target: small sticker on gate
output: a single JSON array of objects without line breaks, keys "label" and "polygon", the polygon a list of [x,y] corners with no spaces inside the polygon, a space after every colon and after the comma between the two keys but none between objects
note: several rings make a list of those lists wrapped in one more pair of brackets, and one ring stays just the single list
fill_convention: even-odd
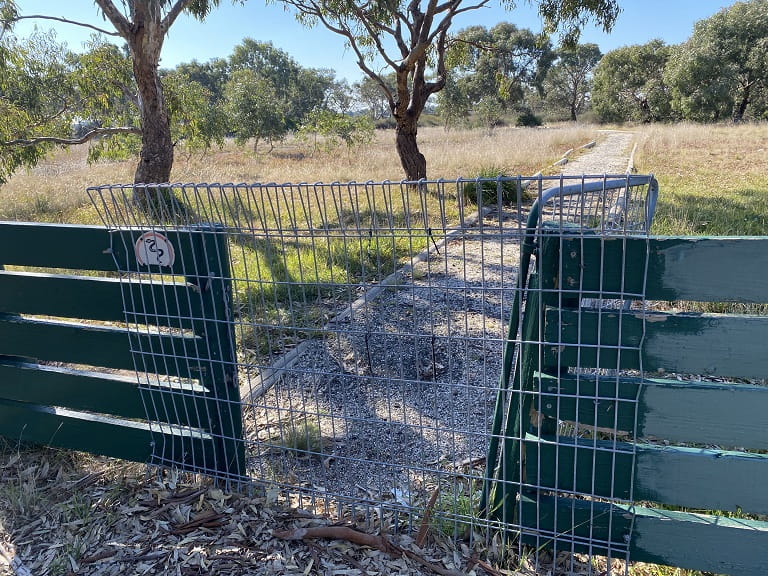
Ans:
[{"label": "small sticker on gate", "polygon": [[135,250],[137,261],[141,266],[150,266],[154,265],[168,267],[172,266],[175,260],[175,252],[172,244],[167,237],[157,232],[146,232],[137,239],[135,246]]}]

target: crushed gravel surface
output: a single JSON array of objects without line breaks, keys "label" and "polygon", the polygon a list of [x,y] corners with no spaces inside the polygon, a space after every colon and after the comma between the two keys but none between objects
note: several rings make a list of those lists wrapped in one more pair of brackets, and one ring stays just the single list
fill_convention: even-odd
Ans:
[{"label": "crushed gravel surface", "polygon": [[[484,471],[482,465],[501,363],[502,341],[508,321],[519,256],[519,220],[487,220],[473,232],[453,239],[398,284],[338,325],[330,324],[322,336],[310,341],[298,363],[247,408],[252,472],[265,483],[252,491],[227,493],[203,478],[147,475],[142,467],[58,451],[21,449],[5,446],[0,455],[0,575],[227,574],[329,574],[514,574],[496,569],[435,524],[421,547],[413,541],[420,511],[438,484],[451,502],[471,501]],[[593,149],[563,166],[566,174],[625,172],[632,135],[608,132]],[[395,553],[336,539],[292,541],[274,537],[279,532],[339,522],[371,532],[391,530]],[[377,511],[335,508],[325,493],[360,502],[391,504],[391,509]],[[310,499],[295,498],[284,487],[300,487]],[[500,552],[492,541],[480,557],[492,558]],[[403,510],[414,524],[403,524],[396,510]]]}]

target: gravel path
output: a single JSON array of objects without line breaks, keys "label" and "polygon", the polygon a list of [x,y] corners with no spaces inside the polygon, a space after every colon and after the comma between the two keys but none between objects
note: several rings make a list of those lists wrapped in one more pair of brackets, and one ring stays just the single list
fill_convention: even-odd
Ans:
[{"label": "gravel path", "polygon": [[[471,558],[473,552],[462,542],[451,546],[455,525],[448,519],[472,520],[499,371],[503,336],[508,319],[519,262],[519,234],[524,215],[509,213],[484,219],[481,226],[467,227],[397,284],[311,342],[299,362],[264,395],[248,405],[249,452],[253,476],[288,489],[228,495],[215,486],[172,473],[153,479],[134,465],[106,460],[101,469],[82,457],[59,451],[20,452],[14,446],[0,465],[0,482],[11,496],[0,502],[0,575],[61,573],[118,574],[194,574],[268,575],[326,574],[486,574],[512,572],[483,570]],[[344,541],[295,542],[276,539],[274,531],[327,525],[340,519],[366,530],[381,530],[406,551],[402,556]],[[592,149],[562,167],[565,174],[625,172],[630,151],[631,133],[610,132]],[[415,545],[413,533],[392,510],[420,513],[430,495],[435,494],[433,529],[423,547]],[[344,499],[358,503],[357,512],[335,503]],[[494,549],[480,552],[480,559],[495,560]],[[296,500],[297,490],[315,497]],[[595,574],[595,566],[586,562],[585,571]]]},{"label": "gravel path", "polygon": [[575,158],[562,167],[562,173],[566,175],[599,174],[622,174],[627,171],[631,160],[632,147],[634,142],[634,133],[619,131],[601,131],[603,136],[599,137],[598,143],[590,151]]},{"label": "gravel path", "polygon": [[[254,400],[248,412],[252,443],[249,449],[254,476],[311,493],[403,507],[408,510],[422,508],[437,484],[449,486],[455,497],[469,495],[485,473],[481,463],[486,451],[501,365],[502,347],[513,299],[519,262],[519,237],[527,215],[511,210],[487,216],[480,226],[467,227],[397,284],[345,317],[342,322],[329,324],[323,336],[307,343],[299,360],[262,396]],[[596,145],[563,166],[564,175],[623,173],[627,170],[633,137],[632,133],[612,131],[600,136]]]}]

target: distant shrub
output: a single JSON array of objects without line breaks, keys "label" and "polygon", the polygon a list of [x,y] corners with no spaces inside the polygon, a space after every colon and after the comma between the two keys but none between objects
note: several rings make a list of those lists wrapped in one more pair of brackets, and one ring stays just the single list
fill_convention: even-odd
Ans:
[{"label": "distant shrub", "polygon": [[396,120],[392,117],[385,118],[380,118],[375,121],[375,129],[385,130],[392,129],[396,128]]},{"label": "distant shrub", "polygon": [[529,110],[523,110],[518,116],[515,123],[516,127],[537,127],[542,125],[542,119],[531,111]]},{"label": "distant shrub", "polygon": [[[488,205],[497,204],[500,196],[502,204],[510,205],[517,202],[518,181],[509,171],[497,166],[482,167],[474,177],[478,180],[463,182],[463,191],[466,204],[478,204],[478,184],[481,191],[483,204]],[[527,199],[524,194],[523,199]]]}]

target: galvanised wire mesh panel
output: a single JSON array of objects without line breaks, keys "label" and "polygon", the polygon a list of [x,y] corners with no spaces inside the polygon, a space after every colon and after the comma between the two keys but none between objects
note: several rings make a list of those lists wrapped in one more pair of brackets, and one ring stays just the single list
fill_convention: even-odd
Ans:
[{"label": "galvanised wire mesh panel", "polygon": [[[226,239],[228,250],[209,255],[216,259],[227,253],[232,284],[230,317],[209,319],[233,327],[236,364],[233,369],[242,405],[243,435],[222,440],[222,444],[243,446],[247,479],[291,493],[297,504],[346,518],[366,518],[391,531],[428,522],[432,529],[460,538],[502,530],[520,550],[529,545],[576,551],[576,541],[545,527],[531,526],[519,501],[525,488],[545,481],[522,474],[519,454],[547,444],[536,439],[532,449],[521,427],[510,422],[511,407],[543,402],[543,389],[525,390],[520,383],[520,349],[541,339],[540,333],[523,334],[522,310],[531,299],[531,259],[547,222],[557,230],[582,230],[613,235],[647,230],[655,208],[656,182],[651,176],[605,175],[443,181],[291,184],[193,184],[105,186],[88,190],[107,227],[149,229],[164,239],[169,231],[197,230],[202,222]],[[155,274],[163,276],[162,261],[174,248],[162,242],[136,249],[138,258],[157,259]],[[602,535],[590,534],[585,542],[602,553],[615,551]],[[217,477],[232,477],[201,461],[190,468]],[[151,313],[152,302],[126,302],[126,313],[134,318],[137,304]],[[600,299],[624,301],[625,294],[600,294]]]}]

